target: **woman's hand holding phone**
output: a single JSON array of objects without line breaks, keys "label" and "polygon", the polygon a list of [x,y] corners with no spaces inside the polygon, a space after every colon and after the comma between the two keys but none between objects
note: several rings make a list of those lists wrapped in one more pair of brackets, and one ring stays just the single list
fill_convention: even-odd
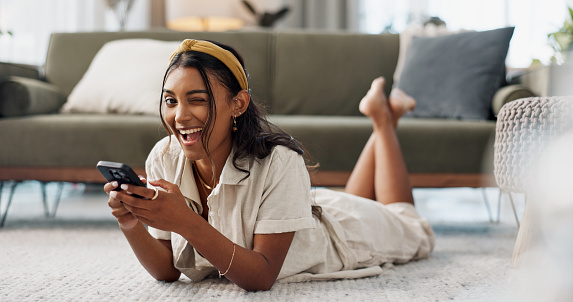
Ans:
[{"label": "woman's hand holding phone", "polygon": [[[149,226],[159,229],[178,233],[186,228],[185,223],[193,219],[191,216],[196,216],[196,218],[202,218],[196,213],[190,209],[185,199],[178,186],[163,179],[153,181],[148,181],[150,185],[161,189],[154,200],[151,200],[155,194],[155,190],[133,185],[121,185],[122,191],[117,192],[113,191],[109,193],[111,197],[121,200],[123,205],[136,219]],[[136,195],[144,196],[144,198],[133,197]],[[132,194],[127,194],[128,191]]]},{"label": "woman's hand holding phone", "polygon": [[[136,226],[139,220],[126,208],[121,200],[117,198],[117,190],[120,189],[118,181],[113,181],[104,185],[104,190],[109,196],[108,205],[112,210],[111,214],[115,216],[118,221],[120,228],[125,229],[130,229]],[[145,182],[145,178],[141,178],[142,181]]]},{"label": "woman's hand holding phone", "polygon": [[[131,229],[135,227],[139,220],[147,225],[164,230],[173,231],[183,224],[178,222],[188,221],[190,216],[200,216],[189,208],[178,186],[165,180],[150,181],[150,184],[156,188],[150,189],[146,187],[146,180],[142,177],[136,175],[132,168],[122,163],[101,161],[97,164],[97,168],[108,181],[103,190],[110,196],[108,204],[112,209],[112,213],[117,219],[119,224],[122,229]],[[158,188],[163,189],[161,193]]]},{"label": "woman's hand holding phone", "polygon": [[[131,167],[123,163],[106,161],[98,161],[97,168],[108,181],[103,190],[110,196],[108,204],[112,209],[112,213],[118,220],[121,228],[128,229],[134,228],[137,223],[137,218],[131,213],[129,208],[126,208],[121,197],[118,198],[117,191],[124,190],[128,190],[128,185],[134,185],[134,187],[140,187],[147,191],[150,191],[146,187],[146,180],[142,176],[138,176]],[[136,198],[145,198],[146,194],[137,195],[139,194],[126,191],[128,196]],[[150,198],[156,198],[158,193],[157,189],[153,189]]]}]

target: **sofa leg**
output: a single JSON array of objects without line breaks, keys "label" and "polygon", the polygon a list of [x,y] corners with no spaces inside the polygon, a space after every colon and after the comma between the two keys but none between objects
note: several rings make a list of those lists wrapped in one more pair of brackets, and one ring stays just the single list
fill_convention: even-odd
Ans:
[{"label": "sofa leg", "polygon": [[519,230],[520,226],[520,222],[516,209],[515,205],[511,192],[508,192],[509,197],[511,204],[513,212],[516,222],[517,227]]},{"label": "sofa leg", "polygon": [[42,199],[44,207],[44,211],[45,215],[47,218],[51,218],[55,217],[59,204],[60,201],[64,183],[62,182],[57,182],[58,187],[57,190],[53,206],[51,212],[48,202],[47,194],[46,190],[47,182],[41,182],[42,195]]},{"label": "sofa leg", "polygon": [[503,191],[500,187],[498,194],[498,199],[497,216],[497,221],[495,222],[500,222],[501,209],[502,195]]},{"label": "sofa leg", "polygon": [[9,193],[6,207],[3,213],[2,214],[1,207],[1,203],[3,190],[3,186],[5,182],[0,182],[0,229],[4,226],[7,216],[13,197],[15,190],[17,186],[20,182],[12,181],[8,183],[10,183],[9,189]]},{"label": "sofa leg", "polygon": [[[498,217],[497,219],[499,223],[500,219],[500,211],[503,195],[507,195],[509,199],[512,209],[516,223],[517,228],[519,229],[520,227],[520,219],[518,216],[515,204],[513,197],[512,192],[505,191],[500,189],[500,191],[498,199]],[[525,196],[525,201],[527,201],[527,196]]]},{"label": "sofa leg", "polygon": [[487,196],[486,188],[484,187],[481,188],[482,193],[486,208],[488,213],[489,219],[491,223],[495,222],[493,217],[490,205],[489,200]]}]

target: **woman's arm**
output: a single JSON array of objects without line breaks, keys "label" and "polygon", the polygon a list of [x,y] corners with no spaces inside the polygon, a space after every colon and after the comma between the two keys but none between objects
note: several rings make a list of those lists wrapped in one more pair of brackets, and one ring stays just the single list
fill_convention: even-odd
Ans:
[{"label": "woman's arm", "polygon": [[185,238],[208,260],[226,277],[241,288],[251,291],[262,290],[269,290],[275,282],[288,252],[294,236],[294,232],[274,234],[254,234],[254,245],[252,250],[237,246],[210,225],[203,219],[191,220],[186,230],[181,235]]},{"label": "woman's arm", "polygon": [[162,281],[173,282],[178,280],[181,274],[173,265],[173,256],[171,246],[171,241],[167,240],[160,240],[151,236],[141,222],[138,222],[136,226],[130,229],[121,229],[140,263],[156,280]]},{"label": "woman's arm", "polygon": [[[123,192],[116,192],[117,198],[123,201],[126,208],[140,221],[150,226],[163,230],[175,232],[183,236],[197,251],[230,280],[245,290],[267,290],[272,287],[281,269],[294,236],[294,232],[275,234],[255,235],[253,251],[236,245],[214,228],[204,219],[188,207],[177,186],[164,180],[154,182],[149,182],[153,185],[162,187],[167,192],[161,192],[156,200],[148,200],[134,197]],[[154,191],[143,187],[127,186],[124,190],[149,198],[153,196]]]},{"label": "woman's arm", "polygon": [[112,209],[112,213],[117,219],[121,230],[126,238],[139,261],[150,274],[158,280],[167,281],[175,281],[179,279],[180,273],[173,265],[173,258],[170,240],[159,240],[152,237],[141,223],[124,206],[120,199],[115,198],[118,192],[112,191],[118,186],[117,182],[105,184],[104,189],[110,196],[108,204]]}]

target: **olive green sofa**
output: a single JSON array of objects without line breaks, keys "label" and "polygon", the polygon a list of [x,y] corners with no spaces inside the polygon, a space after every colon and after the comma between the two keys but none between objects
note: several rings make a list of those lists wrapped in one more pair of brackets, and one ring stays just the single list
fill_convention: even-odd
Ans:
[{"label": "olive green sofa", "polygon": [[[399,53],[399,34],[371,35],[367,34],[283,31],[274,32],[252,31],[218,33],[194,32],[149,31],[145,32],[115,32],[57,33],[52,35],[45,64],[40,71],[11,64],[0,64],[0,181],[38,180],[44,182],[104,182],[94,166],[100,159],[127,163],[142,173],[147,153],[165,133],[158,117],[150,115],[100,114],[64,114],[59,111],[67,97],[86,71],[97,52],[106,42],[121,39],[143,38],[172,41],[190,38],[215,40],[234,46],[245,58],[254,99],[267,107],[272,121],[301,141],[320,164],[320,169],[313,177],[314,185],[343,186],[372,130],[369,120],[358,112],[358,104],[375,77],[384,76],[387,80],[386,93],[390,91]],[[496,121],[403,118],[396,129],[413,185],[417,187],[478,187],[488,185],[491,169],[484,161],[493,150],[492,140]],[[509,86],[500,90],[492,101],[497,111],[504,102],[524,96],[523,87]]]}]

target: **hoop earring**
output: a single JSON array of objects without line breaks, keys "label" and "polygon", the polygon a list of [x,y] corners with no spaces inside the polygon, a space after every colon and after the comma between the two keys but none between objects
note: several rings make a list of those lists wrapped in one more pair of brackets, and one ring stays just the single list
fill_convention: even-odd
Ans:
[{"label": "hoop earring", "polygon": [[236,119],[236,115],[233,115],[233,126],[232,130],[233,132],[237,132],[238,128],[237,127]]}]

